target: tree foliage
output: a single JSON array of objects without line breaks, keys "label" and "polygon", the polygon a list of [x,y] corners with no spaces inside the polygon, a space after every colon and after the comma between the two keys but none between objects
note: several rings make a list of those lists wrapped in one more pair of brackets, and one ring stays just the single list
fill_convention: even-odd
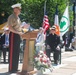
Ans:
[{"label": "tree foliage", "polygon": [[[7,16],[5,15],[7,19],[9,14],[10,15],[12,12],[11,5],[18,3],[21,3],[22,5],[22,11],[20,17],[22,21],[24,21],[28,22],[35,28],[41,27],[42,25],[44,13],[44,4],[45,0],[2,0],[0,2],[1,7],[0,5],[0,15],[2,12],[6,12],[4,13],[8,15]],[[59,20],[60,20],[64,11],[66,7],[67,3],[68,0],[46,0],[47,1],[46,6],[46,8],[47,14],[49,18],[49,22],[51,26],[54,24],[54,17],[56,9],[56,5],[58,4],[58,10]]]}]

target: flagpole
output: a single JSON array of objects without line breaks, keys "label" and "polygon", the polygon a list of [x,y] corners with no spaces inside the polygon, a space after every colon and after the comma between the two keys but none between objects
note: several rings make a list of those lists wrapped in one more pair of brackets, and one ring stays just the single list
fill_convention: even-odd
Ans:
[{"label": "flagpole", "polygon": [[45,0],[44,7],[44,16],[46,12],[46,4],[47,0]]},{"label": "flagpole", "polygon": [[67,0],[66,2],[66,6],[69,6],[69,2]]}]

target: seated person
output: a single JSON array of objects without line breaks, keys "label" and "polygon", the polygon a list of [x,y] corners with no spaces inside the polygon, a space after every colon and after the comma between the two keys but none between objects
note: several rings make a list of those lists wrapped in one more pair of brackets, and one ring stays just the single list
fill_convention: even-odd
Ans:
[{"label": "seated person", "polygon": [[[3,58],[5,64],[6,62],[6,52],[9,51],[9,34],[10,32],[8,28],[5,28],[4,31],[4,33],[1,37],[1,42],[2,46]],[[9,60],[9,53],[8,55],[8,62]]]},{"label": "seated person", "polygon": [[53,26],[50,30],[49,35],[46,36],[46,48],[50,48],[51,49],[46,49],[46,54],[50,59],[50,53],[53,52],[54,53],[53,57],[54,59],[54,63],[57,64],[58,64],[59,57],[60,51],[60,37],[57,35],[55,33],[56,28]]}]

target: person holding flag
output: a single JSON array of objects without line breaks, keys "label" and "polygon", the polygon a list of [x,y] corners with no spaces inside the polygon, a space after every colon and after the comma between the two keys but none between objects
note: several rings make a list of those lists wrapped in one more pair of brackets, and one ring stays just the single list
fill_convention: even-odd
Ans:
[{"label": "person holding flag", "polygon": [[45,38],[44,31],[42,27],[41,28],[40,26],[39,31],[37,35],[36,42],[35,47],[36,45],[36,54],[38,54],[40,50],[42,51],[46,50],[44,49],[45,47],[44,48],[45,44]]},{"label": "person holding flag", "polygon": [[49,22],[48,17],[46,14],[46,0],[45,0],[44,7],[44,15],[42,27],[39,28],[39,33],[37,34],[36,43],[36,45],[35,43],[37,54],[41,49],[42,51],[46,49],[43,48],[45,48],[45,44],[46,36],[46,32],[49,30],[50,26]]}]

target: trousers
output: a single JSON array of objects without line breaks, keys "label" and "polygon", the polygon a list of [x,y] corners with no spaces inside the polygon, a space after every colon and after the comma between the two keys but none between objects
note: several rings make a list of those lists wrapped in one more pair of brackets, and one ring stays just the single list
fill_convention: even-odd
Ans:
[{"label": "trousers", "polygon": [[9,47],[7,48],[2,48],[3,52],[3,56],[4,64],[6,61],[6,53],[8,50],[8,63],[9,61]]},{"label": "trousers", "polygon": [[50,55],[53,51],[53,55],[54,61],[60,60],[59,59],[59,57],[60,51],[59,51],[55,49],[50,50],[52,49],[46,49],[46,54],[50,59]]},{"label": "trousers", "polygon": [[20,47],[20,43],[21,39],[20,41],[20,36],[17,34],[11,32],[10,35],[9,48],[9,72],[16,72],[18,69],[19,56]]}]

